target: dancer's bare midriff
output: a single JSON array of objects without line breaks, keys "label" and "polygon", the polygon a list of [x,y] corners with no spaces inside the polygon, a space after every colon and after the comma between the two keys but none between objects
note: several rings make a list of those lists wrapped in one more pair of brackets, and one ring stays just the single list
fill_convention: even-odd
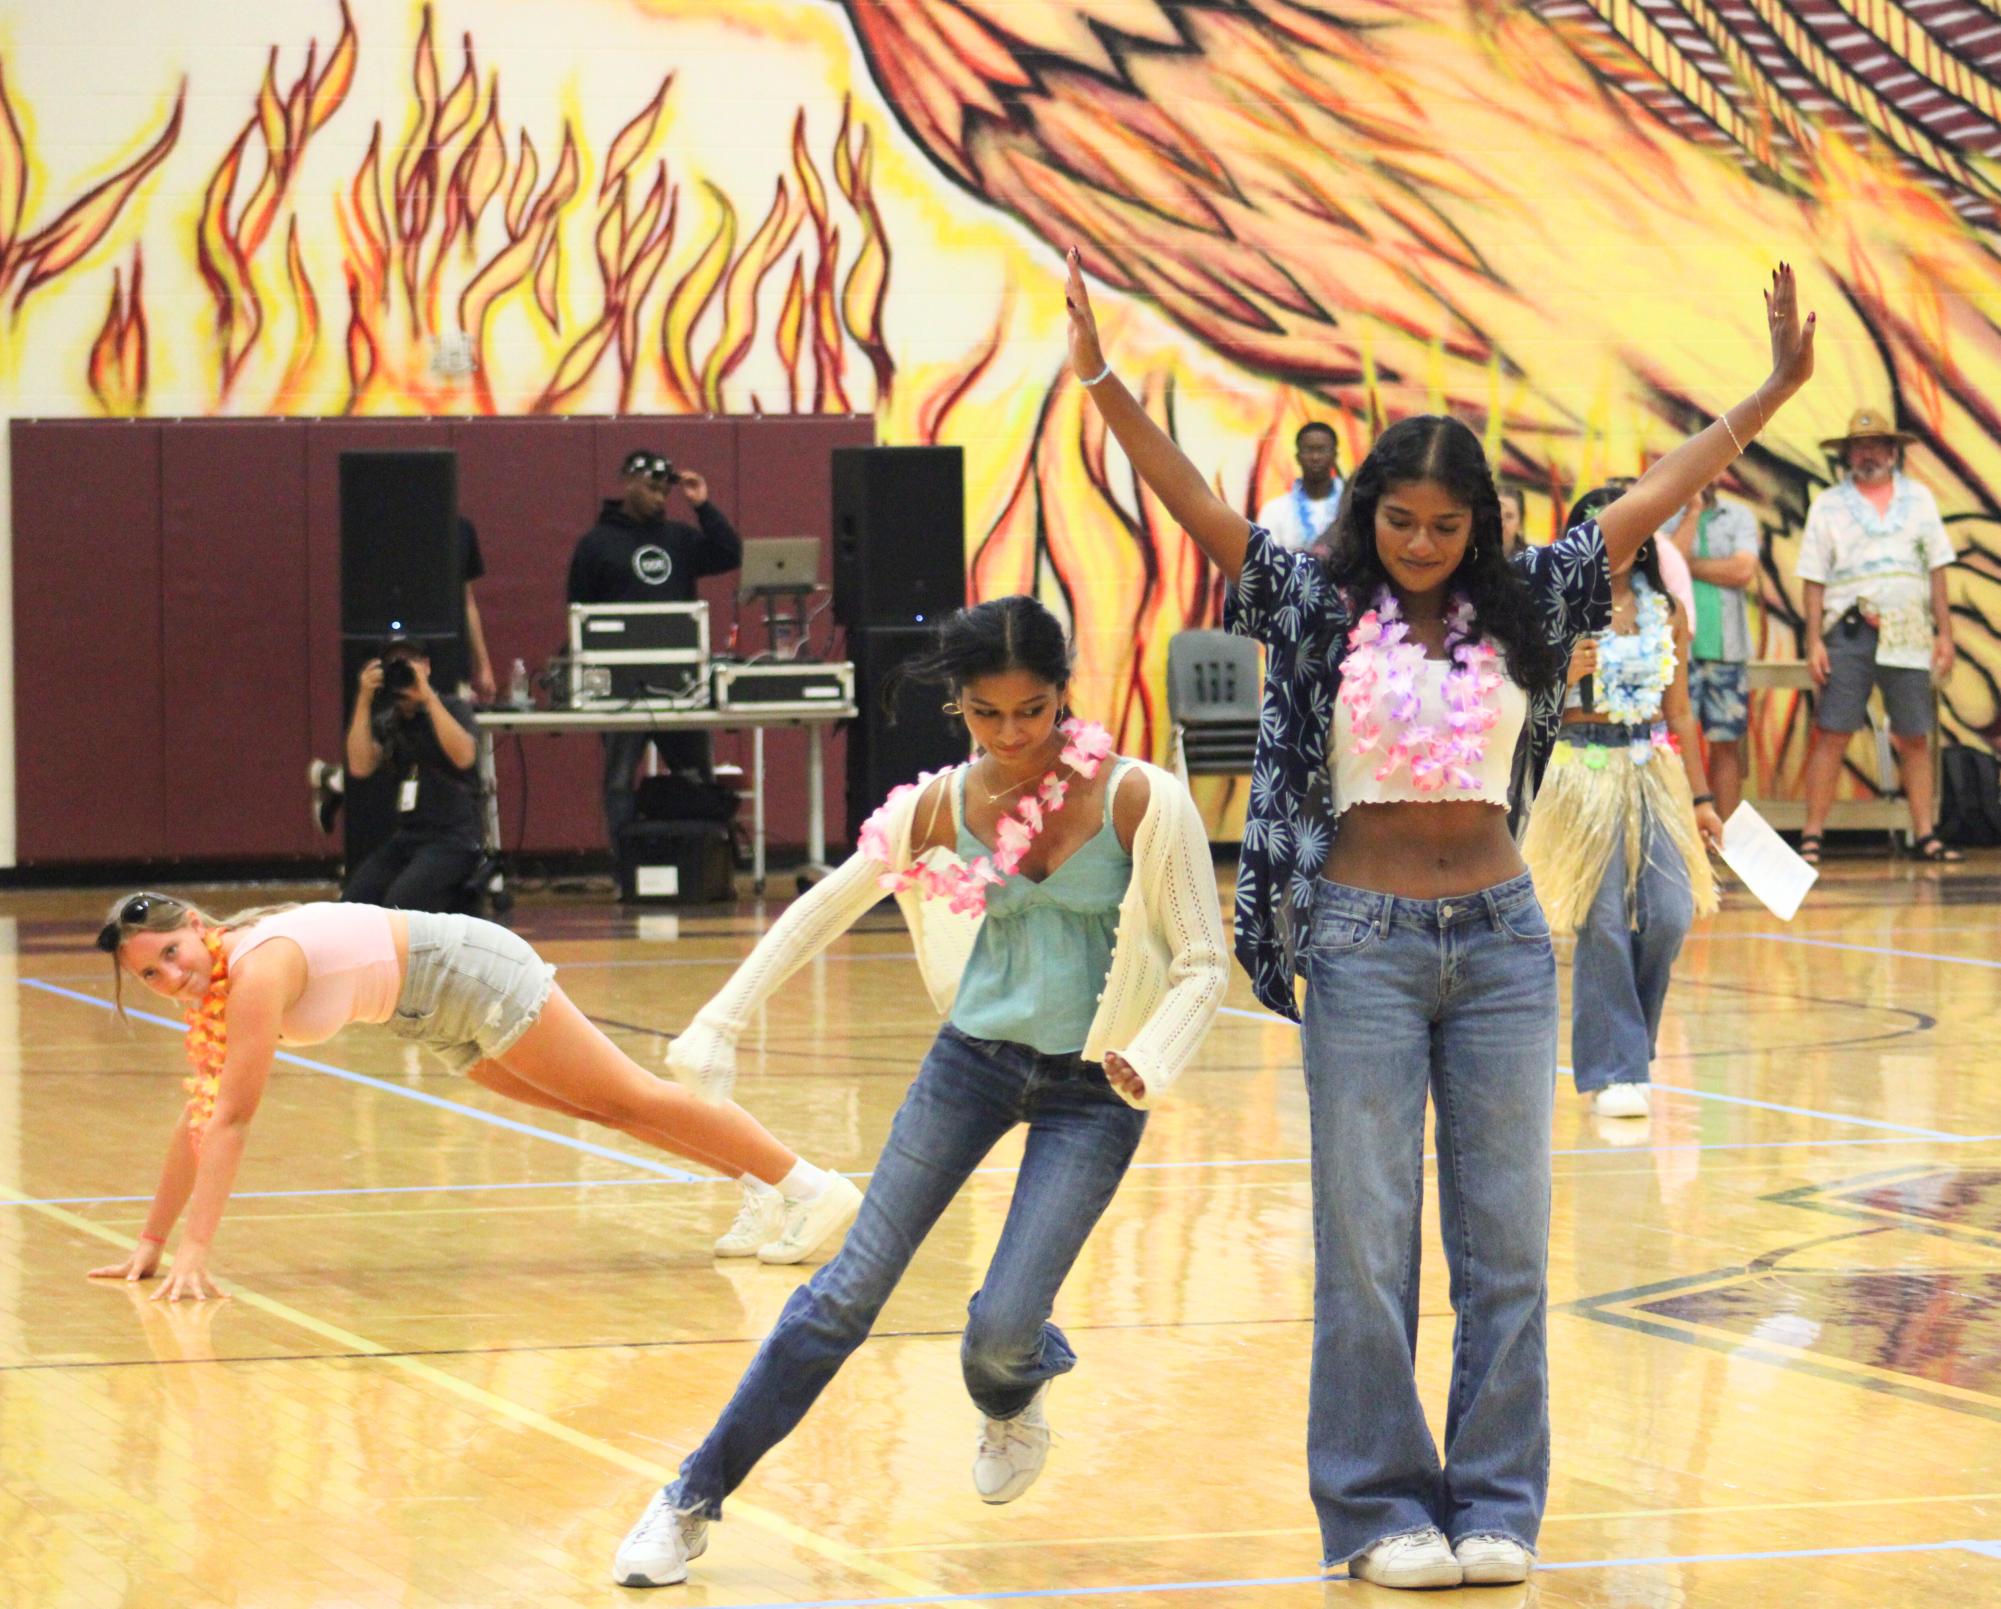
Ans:
[{"label": "dancer's bare midriff", "polygon": [[1327,880],[1352,887],[1418,899],[1435,899],[1475,892],[1520,876],[1526,868],[1507,826],[1507,810],[1496,804],[1462,801],[1367,803],[1351,806],[1340,818],[1339,830],[1320,874]]}]

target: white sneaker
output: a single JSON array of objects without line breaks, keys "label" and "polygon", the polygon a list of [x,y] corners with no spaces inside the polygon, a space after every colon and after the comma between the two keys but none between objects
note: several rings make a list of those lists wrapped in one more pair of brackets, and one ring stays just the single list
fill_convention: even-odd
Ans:
[{"label": "white sneaker", "polygon": [[1512,1584],[1525,1581],[1533,1566],[1533,1554],[1514,1539],[1498,1535],[1475,1535],[1462,1538],[1454,1545],[1453,1552],[1462,1568],[1464,1584],[1471,1585]]},{"label": "white sneaker", "polygon": [[835,1176],[817,1197],[785,1204],[782,1232],[756,1251],[760,1261],[767,1264],[797,1264],[845,1229],[858,1213],[863,1194],[847,1179]]},{"label": "white sneaker", "polygon": [[1049,1382],[1044,1382],[1021,1414],[1006,1420],[983,1418],[973,1469],[975,1489],[982,1500],[990,1504],[1004,1504],[1022,1495],[1038,1477],[1046,1459],[1051,1437],[1045,1406]]},{"label": "white sneaker", "polygon": [[674,1508],[664,1488],[656,1492],[645,1511],[624,1538],[615,1557],[613,1576],[615,1583],[628,1587],[658,1587],[685,1581],[688,1563],[706,1551],[708,1518]]},{"label": "white sneaker", "polygon": [[714,1243],[713,1252],[717,1258],[745,1258],[755,1256],[763,1246],[779,1237],[785,1228],[785,1201],[775,1189],[758,1189],[745,1182],[740,1208],[730,1228]]},{"label": "white sneaker", "polygon": [[1384,1538],[1348,1562],[1349,1575],[1387,1588],[1420,1589],[1460,1586],[1464,1578],[1462,1567],[1442,1533],[1432,1526],[1421,1530]]},{"label": "white sneaker", "polygon": [[1597,1091],[1593,1098],[1593,1110],[1597,1116],[1616,1118],[1648,1118],[1651,1114],[1648,1087],[1645,1083],[1623,1082],[1609,1085]]}]

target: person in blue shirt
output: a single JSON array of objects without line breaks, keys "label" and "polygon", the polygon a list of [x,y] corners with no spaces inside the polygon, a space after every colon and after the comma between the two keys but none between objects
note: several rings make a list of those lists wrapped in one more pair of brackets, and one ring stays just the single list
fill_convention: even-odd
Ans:
[{"label": "person in blue shirt", "polygon": [[1300,473],[1288,489],[1261,508],[1258,521],[1281,546],[1296,552],[1309,550],[1333,524],[1344,482],[1338,474],[1338,440],[1331,426],[1314,420],[1301,427],[1295,437],[1295,458]]}]

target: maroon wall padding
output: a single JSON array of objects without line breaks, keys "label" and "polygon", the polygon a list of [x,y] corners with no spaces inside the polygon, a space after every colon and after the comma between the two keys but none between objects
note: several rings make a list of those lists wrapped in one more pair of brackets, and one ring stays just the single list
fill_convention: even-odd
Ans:
[{"label": "maroon wall padding", "polygon": [[291,419],[179,422],[162,430],[160,471],[163,730],[169,780],[165,800],[169,854],[204,859],[308,856],[324,850],[305,805],[310,689],[306,523],[306,424]]},{"label": "maroon wall padding", "polygon": [[[167,852],[174,806],[165,796],[165,682],[162,675],[160,559],[160,427],[150,423],[15,420],[11,432],[17,812],[17,857],[22,864],[160,857]],[[189,699],[206,705],[215,694],[215,661],[205,659],[185,666]]]},{"label": "maroon wall padding", "polygon": [[[768,418],[743,423],[738,429],[738,504],[730,511],[747,539],[814,535],[822,545],[820,581],[832,583],[831,453],[834,448],[872,446],[875,440],[874,420],[868,416]],[[802,844],[806,837],[806,734],[797,730],[773,729],[766,733],[768,833],[776,843]],[[838,727],[826,737],[829,817],[836,840],[843,834],[846,730]],[[759,603],[743,604],[742,648],[748,654],[768,647]],[[830,609],[813,624],[815,648],[839,645]],[[747,736],[723,740],[718,752],[739,758],[748,776],[752,741]]]},{"label": "maroon wall padding", "polygon": [[[593,523],[601,494],[594,421],[559,418],[460,420],[452,426],[452,443],[458,452],[461,509],[477,528],[487,575],[474,587],[497,680],[505,697],[511,662],[518,657],[536,673],[567,640],[566,584],[569,561],[579,536]],[[593,736],[501,738],[496,747],[503,844],[509,849],[582,850],[602,847],[605,841],[600,800],[600,744]]]},{"label": "maroon wall padding", "polygon": [[[460,506],[478,528],[488,573],[476,588],[499,683],[517,656],[538,671],[564,640],[568,558],[634,447],[649,447],[703,473],[715,500],[746,538],[830,533],[830,449],[873,441],[872,420],[855,416],[796,419],[652,417],[446,420],[14,421],[13,428],[18,857],[22,865],[127,859],[328,854],[334,846],[312,830],[306,810],[305,759],[341,757],[347,717],[340,694],[338,461],[342,450],[453,446],[459,453]],[[586,850],[602,845],[597,740],[576,736],[503,742],[499,754],[503,830],[508,850]],[[768,735],[769,830],[774,843],[798,845],[805,839],[804,737],[779,730]],[[746,652],[765,646],[755,611],[738,612],[733,575],[703,582],[718,652],[740,623]],[[717,757],[750,766],[750,737],[722,734]],[[828,797],[841,796],[843,741],[829,742]],[[191,701],[175,703],[183,662],[207,684]],[[520,820],[521,755],[527,757],[527,822]],[[677,495],[669,513],[691,517]]]}]

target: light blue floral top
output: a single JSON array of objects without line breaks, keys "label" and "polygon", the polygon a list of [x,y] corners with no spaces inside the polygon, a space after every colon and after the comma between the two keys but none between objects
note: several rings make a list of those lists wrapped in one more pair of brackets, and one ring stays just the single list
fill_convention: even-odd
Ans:
[{"label": "light blue floral top", "polygon": [[[1039,881],[1018,873],[987,890],[985,914],[958,988],[950,1021],[964,1033],[977,1038],[1022,1044],[1048,1055],[1074,1054],[1084,1047],[1112,961],[1120,908],[1132,877],[1132,858],[1118,840],[1112,805],[1127,761],[1121,760],[1106,784],[1103,824],[1098,832]],[[967,862],[992,852],[966,826],[964,795],[967,767],[956,778],[954,799],[959,858]]]}]

